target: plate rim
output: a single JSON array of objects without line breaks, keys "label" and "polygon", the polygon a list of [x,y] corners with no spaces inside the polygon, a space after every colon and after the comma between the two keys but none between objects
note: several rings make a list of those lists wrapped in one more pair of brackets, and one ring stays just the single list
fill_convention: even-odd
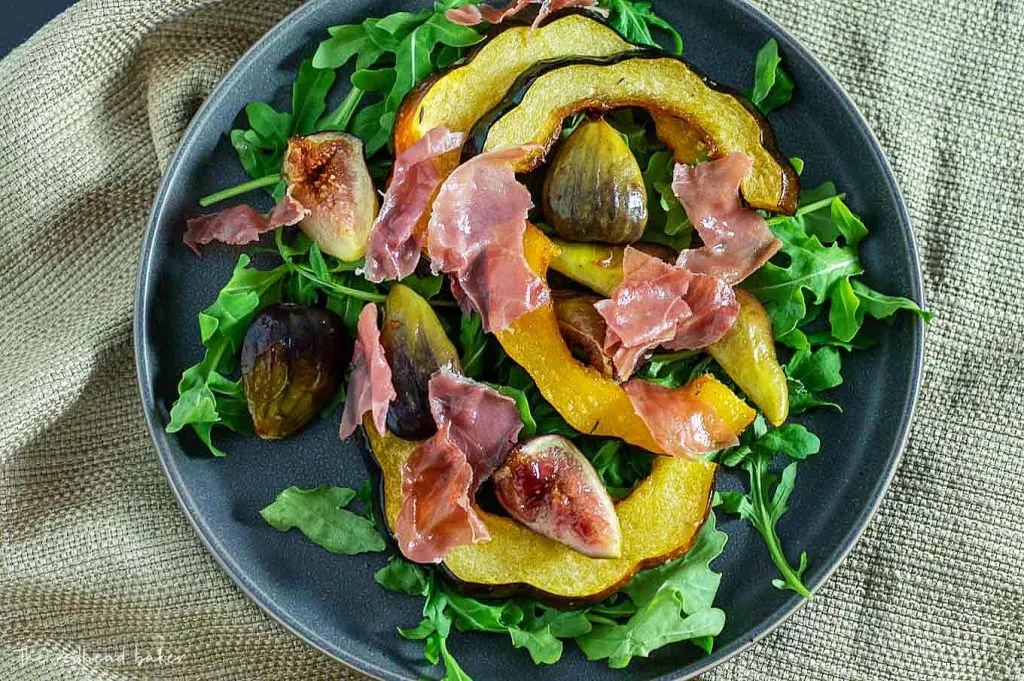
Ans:
[{"label": "plate rim", "polygon": [[[147,339],[149,275],[157,230],[169,194],[189,153],[192,139],[205,124],[218,101],[224,97],[239,76],[242,65],[256,59],[274,46],[276,35],[282,27],[315,12],[330,0],[309,0],[279,20],[239,57],[206,97],[186,127],[163,174],[148,215],[139,255],[133,310],[133,340],[137,379],[148,429],[176,501],[209,553],[240,590],[257,606],[295,636],[331,658],[375,679],[407,679],[329,642],[310,627],[288,615],[263,589],[246,575],[204,522],[176,467],[171,463],[172,456],[155,396]],[[916,236],[896,177],[878,139],[852,97],[812,52],[764,11],[747,0],[721,0],[760,23],[787,51],[798,52],[852,116],[855,126],[866,138],[872,157],[877,161],[898,218],[896,226],[906,238],[911,279],[908,297],[926,309],[925,290]],[[914,414],[920,397],[926,327],[920,316],[912,320],[914,354],[909,388],[897,428],[896,445],[890,453],[884,475],[879,478],[870,493],[871,501],[859,511],[850,529],[823,563],[827,565],[815,582],[806,585],[813,596],[833,576],[862,537],[888,491],[906,449]],[[795,593],[742,637],[675,671],[659,676],[655,681],[688,681],[732,659],[784,624],[809,601]]]}]

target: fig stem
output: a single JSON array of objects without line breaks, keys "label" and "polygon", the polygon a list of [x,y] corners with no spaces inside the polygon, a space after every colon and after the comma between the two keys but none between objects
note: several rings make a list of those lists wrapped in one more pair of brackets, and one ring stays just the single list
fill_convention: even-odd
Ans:
[{"label": "fig stem", "polygon": [[[841,193],[836,195],[825,198],[806,205],[799,208],[792,217],[798,217],[818,210],[828,206],[836,199],[846,199],[846,193]],[[773,217],[767,220],[768,224],[776,224],[790,218],[791,216],[782,215]]]},{"label": "fig stem", "polygon": [[235,186],[224,189],[212,194],[203,197],[199,199],[199,205],[203,207],[207,207],[214,204],[254,190],[259,189],[277,184],[281,179],[281,174],[274,174],[255,179]]}]

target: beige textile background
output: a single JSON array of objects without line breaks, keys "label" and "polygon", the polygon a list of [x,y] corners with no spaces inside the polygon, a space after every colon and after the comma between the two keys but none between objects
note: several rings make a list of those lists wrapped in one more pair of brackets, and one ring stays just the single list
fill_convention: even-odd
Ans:
[{"label": "beige textile background", "polygon": [[[138,249],[159,176],[189,118],[220,77],[251,43],[297,4],[294,0],[82,0],[0,63],[0,640],[0,679],[322,679],[357,678],[271,621],[236,589],[208,555],[176,505],[148,437],[136,388],[131,343],[132,299]],[[889,494],[863,540],[815,601],[761,644],[707,676],[711,680],[1024,680],[1024,307],[1024,123],[1024,5],[1018,0],[766,0],[760,3],[826,63],[863,110],[881,140],[900,180],[919,238],[930,305],[939,315],[929,331],[924,389],[907,454]]]}]

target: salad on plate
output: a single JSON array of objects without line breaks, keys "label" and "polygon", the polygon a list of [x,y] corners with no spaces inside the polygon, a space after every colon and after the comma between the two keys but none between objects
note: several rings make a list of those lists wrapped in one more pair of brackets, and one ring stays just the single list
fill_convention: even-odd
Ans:
[{"label": "salad on plate", "polygon": [[[198,254],[212,244],[253,245],[199,321],[205,355],[182,375],[167,432],[191,428],[214,456],[227,455],[215,442],[220,427],[266,439],[288,438],[316,418],[341,416],[340,438],[362,437],[378,468],[361,486],[284,489],[260,514],[281,532],[296,528],[332,554],[392,551],[375,576],[381,587],[423,599],[423,619],[396,633],[423,642],[423,656],[451,679],[469,679],[447,647],[456,632],[477,631],[506,636],[536,664],[555,664],[571,639],[588,658],[618,668],[663,646],[688,643],[710,654],[728,614],[714,605],[721,576],[712,565],[728,540],[715,515],[738,515],[756,529],[779,573],[774,586],[811,597],[802,580],[809,556],[783,548],[776,530],[796,484],[798,464],[819,451],[819,438],[793,418],[811,409],[841,409],[826,394],[840,383],[843,354],[868,349],[898,311],[930,317],[911,300],[878,292],[863,284],[858,248],[869,232],[833,184],[801,187],[802,161],[779,150],[767,114],[789,102],[795,88],[772,39],[758,53],[744,94],[717,84],[684,60],[682,36],[646,3],[627,0],[516,0],[505,9],[459,0],[440,0],[431,8],[334,27],[296,74],[290,112],[256,101],[244,107],[248,126],[229,133],[249,181],[202,198],[203,208],[237,199],[188,220],[183,242]],[[235,198],[262,189],[274,199],[268,213]],[[721,470],[740,473],[744,490],[715,490]]]}]

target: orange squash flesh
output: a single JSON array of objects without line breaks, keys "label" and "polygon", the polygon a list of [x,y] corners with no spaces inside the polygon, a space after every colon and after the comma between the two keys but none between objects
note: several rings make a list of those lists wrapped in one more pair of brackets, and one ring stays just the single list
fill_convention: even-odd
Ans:
[{"label": "orange squash flesh", "polygon": [[[566,421],[580,432],[603,436],[617,437],[653,452],[661,452],[660,448],[641,419],[637,416],[624,389],[612,380],[603,376],[596,370],[577,361],[561,336],[554,307],[550,302],[524,315],[506,329],[495,334],[507,354],[531,375],[543,396],[555,407]],[[542,232],[530,225],[524,237],[526,258],[532,270],[544,280],[551,258],[557,254],[557,248]]]},{"label": "orange squash flesh", "polygon": [[[502,596],[525,592],[562,606],[601,600],[625,585],[636,572],[684,554],[692,545],[708,514],[717,465],[699,460],[661,456],[656,459],[651,473],[629,496],[615,505],[622,531],[622,556],[614,559],[592,558],[534,532],[511,519],[477,509],[492,538],[489,542],[459,547],[450,552],[443,563],[449,573],[469,591]],[[402,505],[401,467],[420,443],[403,440],[391,434],[379,435],[369,420],[363,423],[370,445],[382,472],[385,519],[392,530]],[[715,378],[706,375],[685,388],[716,408],[723,419],[739,434],[751,421],[752,411]]]},{"label": "orange squash flesh", "polygon": [[[468,132],[479,119],[499,103],[519,75],[540,61],[580,56],[603,57],[636,50],[636,46],[625,41],[610,27],[581,15],[571,14],[533,30],[528,26],[517,26],[506,29],[487,42],[467,63],[452,68],[418,88],[404,100],[397,115],[394,131],[395,153],[401,153],[434,127],[444,126],[453,131]],[[459,152],[443,156],[439,165],[446,176],[459,162]]]},{"label": "orange squash flesh", "polygon": [[485,152],[507,146],[534,143],[543,145],[542,149],[518,164],[517,172],[527,172],[538,166],[560,135],[563,119],[580,111],[604,111],[633,106],[642,107],[654,113],[682,119],[700,131],[700,136],[719,156],[741,151],[752,158],[753,168],[741,183],[741,191],[748,204],[755,208],[791,214],[796,210],[799,180],[793,168],[777,148],[772,131],[765,118],[737,95],[719,88],[679,59],[648,54],[626,54],[596,63],[579,62],[553,66],[529,80],[507,105],[479,125],[472,137],[476,140],[486,133],[485,140],[475,150]]},{"label": "orange squash flesh", "polygon": [[[622,555],[614,559],[592,558],[541,535],[507,518],[476,509],[490,532],[491,542],[460,547],[450,552],[443,563],[447,571],[469,591],[494,595],[509,595],[526,592],[560,606],[603,599],[623,586],[638,571],[681,555],[690,548],[706,518],[713,489],[716,466],[703,460],[658,456],[648,477],[625,499],[615,505],[623,534]],[[561,336],[551,303],[524,316],[497,336],[509,355],[531,374],[542,393],[570,424],[582,431],[624,439],[656,452],[661,451],[646,427],[636,415],[623,388],[573,358]],[[363,424],[372,451],[382,471],[385,519],[392,530],[402,505],[401,467],[419,444],[390,434],[380,435],[367,418]],[[739,435],[752,421],[756,413],[713,376],[705,375],[679,390],[685,390],[712,406],[723,420]],[[524,241],[526,257],[532,269],[542,277],[557,247],[537,228],[528,226]]]}]

